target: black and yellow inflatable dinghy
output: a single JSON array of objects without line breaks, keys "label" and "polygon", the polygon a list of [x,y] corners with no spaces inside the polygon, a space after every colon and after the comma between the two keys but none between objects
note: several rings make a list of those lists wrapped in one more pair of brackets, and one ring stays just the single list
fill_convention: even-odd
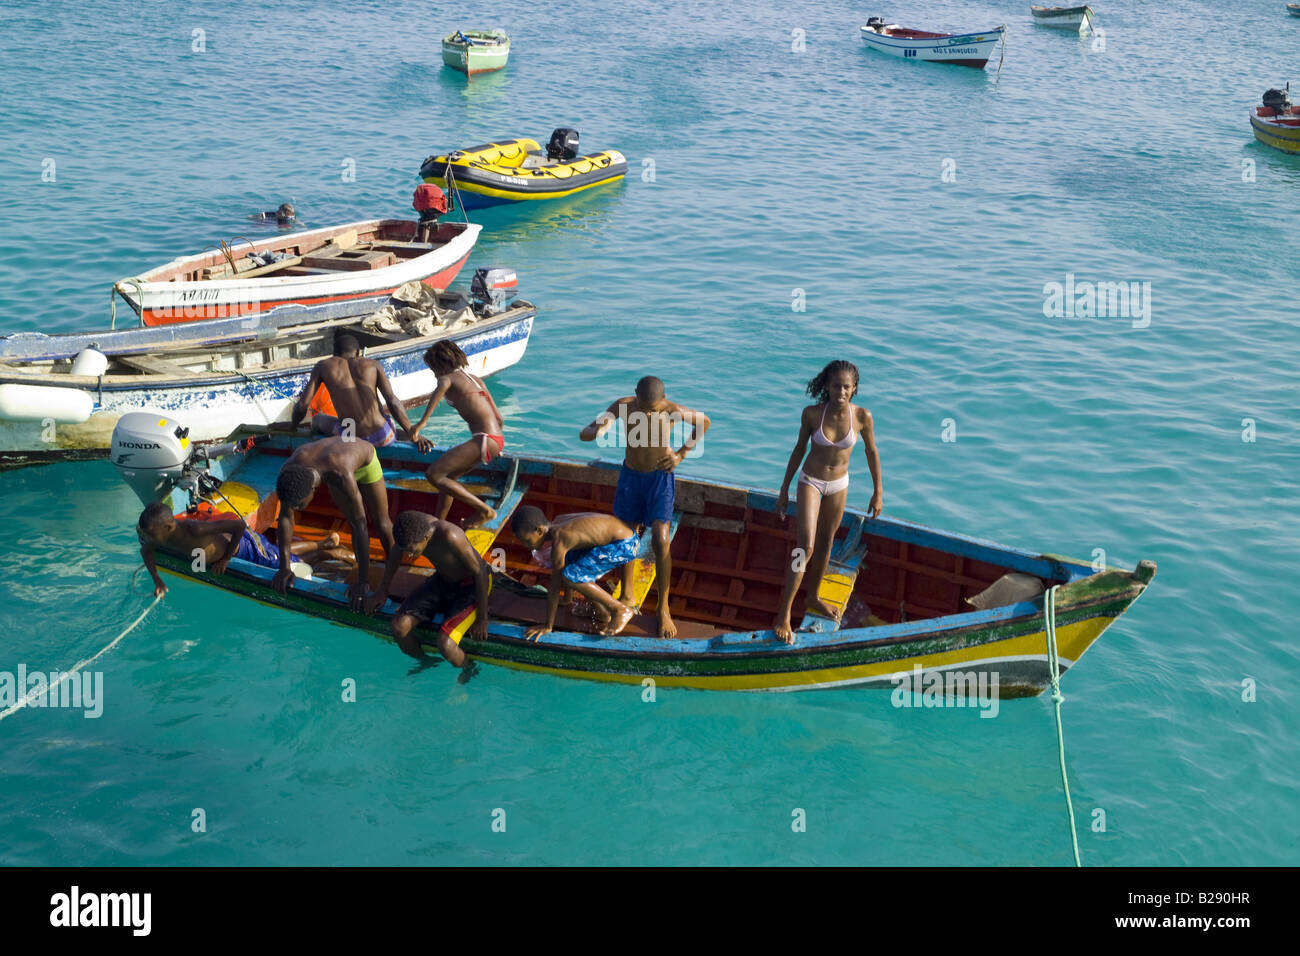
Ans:
[{"label": "black and yellow inflatable dinghy", "polygon": [[586,189],[620,181],[628,170],[624,155],[613,149],[586,155],[578,155],[579,134],[575,129],[561,128],[554,131],[544,153],[536,141],[524,138],[496,142],[426,159],[419,172],[423,181],[436,185],[457,199],[464,210],[520,201],[550,199],[569,196]]}]

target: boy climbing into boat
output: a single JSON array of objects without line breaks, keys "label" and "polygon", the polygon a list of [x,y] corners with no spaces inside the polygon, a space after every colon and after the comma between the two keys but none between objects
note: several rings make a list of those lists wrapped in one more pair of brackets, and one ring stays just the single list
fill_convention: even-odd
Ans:
[{"label": "boy climbing into boat", "polygon": [[[674,638],[677,632],[668,607],[671,569],[670,534],[675,502],[674,470],[703,437],[711,424],[709,416],[666,399],[664,382],[653,376],[647,376],[638,381],[634,395],[620,398],[579,434],[582,441],[595,441],[618,420],[624,421],[626,440],[625,459],[620,472],[612,509],[614,515],[631,527],[649,527],[655,558],[659,637]],[[672,447],[673,426],[678,422],[692,426],[692,432],[679,450]],[[625,587],[623,592],[626,598],[631,590]]]},{"label": "boy climbing into boat", "polygon": [[343,334],[335,337],[333,355],[316,363],[306,386],[296,401],[288,429],[296,429],[306,416],[318,389],[323,385],[327,390],[337,415],[317,414],[312,419],[312,432],[329,436],[338,436],[346,433],[362,438],[377,448],[386,446],[397,440],[393,422],[380,407],[378,395],[382,395],[384,403],[409,437],[423,453],[431,450],[432,444],[414,433],[405,408],[395,395],[381,364],[377,361],[362,357],[359,341],[353,335]]},{"label": "boy climbing into boat", "polygon": [[392,528],[396,547],[388,554],[383,577],[378,589],[366,602],[365,612],[372,615],[387,599],[389,588],[404,556],[414,559],[422,555],[433,565],[434,572],[404,599],[392,620],[392,632],[401,650],[412,657],[422,658],[426,655],[413,629],[429,624],[438,615],[444,616],[436,637],[438,650],[454,666],[467,668],[470,660],[458,644],[464,636],[480,640],[487,637],[492,571],[470,543],[463,530],[454,524],[416,510],[407,510],[398,515]]},{"label": "boy climbing into boat", "polygon": [[773,626],[777,637],[788,644],[794,641],[791,615],[795,595],[806,574],[806,612],[838,621],[839,613],[819,599],[819,588],[829,560],[832,543],[843,516],[849,482],[848,470],[853,447],[861,436],[874,487],[868,511],[873,518],[880,514],[883,504],[883,482],[870,411],[851,403],[860,385],[858,368],[847,361],[831,361],[805,388],[818,404],[803,408],[799,435],[789,460],[777,502],[777,513],[785,519],[789,503],[789,484],[802,461],[797,487],[796,547],[786,572],[780,606]]},{"label": "boy climbing into boat", "polygon": [[[207,520],[176,518],[164,502],[154,502],[144,509],[138,520],[137,533],[141,546],[141,556],[155,584],[155,596],[162,596],[168,589],[157,572],[154,553],[157,548],[195,557],[194,551],[202,551],[207,569],[214,574],[222,576],[233,558],[239,558],[267,568],[279,568],[281,564],[280,550],[263,535],[248,528],[246,522],[239,518]],[[320,542],[296,541],[290,547],[291,561],[313,567],[330,559],[352,565],[356,561],[350,551],[340,547],[339,535],[333,532]]]},{"label": "boy climbing into boat", "polygon": [[[620,633],[633,616],[634,610],[628,603],[631,599],[631,563],[636,557],[639,540],[635,531],[617,517],[596,513],[580,513],[561,515],[549,520],[538,507],[525,506],[518,509],[511,523],[512,534],[544,563],[549,560],[551,574],[547,594],[547,617],[545,626],[528,627],[525,636],[533,641],[553,629],[562,590],[576,591],[592,603],[598,616],[601,634],[609,636]],[[602,576],[623,567],[623,601],[617,600],[597,583]],[[549,544],[549,555],[539,553]]]},{"label": "boy climbing into boat", "polygon": [[[347,593],[352,610],[361,610],[369,581],[369,535],[367,513],[387,556],[394,551],[392,525],[388,515],[387,492],[376,448],[364,440],[330,437],[300,446],[289,457],[279,473],[275,487],[280,506],[278,532],[280,541],[291,541],[298,513],[309,505],[321,483],[326,484],[337,507],[349,524],[357,563],[357,581],[349,586]],[[282,549],[279,571],[271,583],[278,592],[286,594],[294,579],[287,554]]]},{"label": "boy climbing into boat", "polygon": [[478,513],[464,522],[464,528],[469,529],[495,519],[496,511],[456,481],[480,464],[487,465],[504,451],[504,419],[485,384],[467,371],[468,357],[454,342],[444,340],[431,347],[423,356],[425,363],[437,375],[437,384],[422,418],[410,432],[415,441],[438,405],[445,397],[471,430],[471,439],[449,449],[427,469],[426,475],[431,485],[439,492],[437,517],[446,520],[453,498],[470,506]]}]

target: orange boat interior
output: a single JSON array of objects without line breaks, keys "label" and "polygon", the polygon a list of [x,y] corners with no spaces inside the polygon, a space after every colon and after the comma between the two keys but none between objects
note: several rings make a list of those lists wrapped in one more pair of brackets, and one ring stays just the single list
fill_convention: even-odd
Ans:
[{"label": "orange boat interior", "polygon": [[[670,608],[677,625],[691,623],[690,637],[771,628],[779,604],[785,569],[795,543],[792,522],[783,522],[774,513],[749,507],[746,495],[737,489],[678,480],[678,507],[683,509],[670,549],[672,561]],[[945,551],[867,533],[860,536],[867,548],[859,566],[839,570],[853,582],[842,620],[843,627],[861,627],[938,617],[975,610],[965,602],[1011,569]],[[583,511],[611,512],[617,472],[603,469],[600,481],[530,475],[519,480],[527,485],[521,504],[537,506],[549,516]],[[331,531],[339,534],[345,547],[353,548],[348,525],[323,486],[301,517],[295,533],[297,539],[319,540]],[[502,549],[507,573],[524,585],[546,585],[550,575],[510,533],[508,516],[484,553]],[[388,503],[390,518],[409,508],[435,513],[437,496],[418,472],[388,480]],[[404,566],[389,592],[399,601],[431,570],[427,559],[421,558]],[[500,492],[501,475],[471,475],[462,480],[465,486],[491,503]],[[249,524],[274,539],[276,503],[272,492]],[[383,549],[373,535],[368,543],[372,583],[377,585],[384,561]],[[657,588],[649,587],[641,610],[653,616],[658,600]],[[470,514],[468,507],[454,502],[448,519],[458,523]],[[801,619],[805,602],[802,589],[794,604],[793,622]],[[611,573],[601,583],[612,590],[620,575]],[[836,539],[841,545],[851,531],[847,521]],[[651,557],[639,573],[653,574]],[[267,455],[267,467],[280,460],[278,455]]]}]

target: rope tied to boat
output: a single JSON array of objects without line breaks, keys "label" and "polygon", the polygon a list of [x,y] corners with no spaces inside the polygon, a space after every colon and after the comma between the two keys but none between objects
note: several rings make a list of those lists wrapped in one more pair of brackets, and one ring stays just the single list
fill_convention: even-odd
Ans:
[{"label": "rope tied to boat", "polygon": [[62,673],[60,679],[39,692],[29,692],[14,704],[0,712],[0,721],[28,705],[30,701],[40,697],[54,694],[55,690],[67,680],[95,661],[114,647],[142,622],[145,618],[162,599],[162,595],[156,595],[154,599],[131,624],[107,645],[93,656],[79,662],[68,671]]},{"label": "rope tied to boat", "polygon": [[1075,865],[1081,867],[1077,832],[1066,766],[1061,713],[1061,705],[1065,699],[1060,691],[1059,680],[1060,675],[1059,656],[1056,634],[1056,594],[1060,585],[1054,585],[1044,593],[1043,607],[1045,630],[1048,652],[1048,664],[1058,741],[1058,753],[1064,791],[1066,799]]},{"label": "rope tied to boat", "polygon": [[1000,77],[1000,73],[1005,56],[1006,38],[1006,27],[1004,23],[1002,27],[1001,40],[1001,50],[998,69],[995,74],[995,84]]},{"label": "rope tied to boat", "polygon": [[137,277],[129,277],[116,281],[110,289],[110,312],[111,318],[110,329],[115,331],[116,309],[116,296],[120,294],[119,286],[128,285],[133,285],[140,300],[140,313],[141,325],[145,325],[143,316],[144,306],[144,298],[141,279]]}]

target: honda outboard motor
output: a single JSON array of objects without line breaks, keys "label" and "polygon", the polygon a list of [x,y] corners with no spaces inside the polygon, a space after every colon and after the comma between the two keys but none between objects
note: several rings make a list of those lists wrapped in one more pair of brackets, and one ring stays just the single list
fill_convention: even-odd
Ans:
[{"label": "honda outboard motor", "polygon": [[470,287],[471,305],[477,315],[484,317],[500,314],[508,309],[511,301],[518,295],[516,270],[504,268],[478,268],[473,276]]},{"label": "honda outboard motor", "polygon": [[110,459],[122,477],[145,505],[160,500],[172,491],[181,480],[193,450],[188,437],[188,431],[176,422],[158,413],[134,412],[121,416],[111,438]]},{"label": "honda outboard motor", "polygon": [[1291,107],[1291,102],[1288,90],[1269,89],[1263,95],[1262,101],[1264,106],[1273,109],[1280,115],[1288,113]]},{"label": "honda outboard motor", "polygon": [[196,508],[200,498],[220,488],[221,481],[202,470],[208,462],[235,453],[244,453],[256,444],[270,440],[271,435],[260,435],[233,442],[217,444],[197,444],[190,441],[189,430],[160,412],[132,412],[122,416],[114,428],[110,448],[111,461],[121,476],[145,505],[161,500],[178,487],[189,492],[188,508]]},{"label": "honda outboard motor", "polygon": [[553,131],[546,150],[547,160],[554,160],[571,161],[577,158],[579,154],[579,134],[577,130],[570,128],[558,128]]}]

